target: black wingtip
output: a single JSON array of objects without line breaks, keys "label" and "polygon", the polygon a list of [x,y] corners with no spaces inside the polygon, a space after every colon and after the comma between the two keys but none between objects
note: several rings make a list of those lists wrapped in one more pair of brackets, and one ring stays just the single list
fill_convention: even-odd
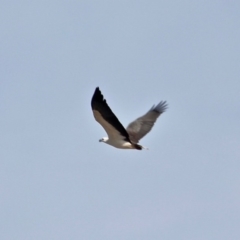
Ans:
[{"label": "black wingtip", "polygon": [[98,103],[105,101],[104,100],[104,98],[99,88],[100,87],[96,87],[96,88],[92,97],[91,103],[92,109],[96,109],[97,102]]},{"label": "black wingtip", "polygon": [[163,101],[159,102],[156,106],[154,104],[153,107],[149,110],[151,111],[155,111],[161,114],[161,113],[165,112],[168,108],[168,104],[167,101]]},{"label": "black wingtip", "polygon": [[101,88],[97,87],[95,89],[94,95],[98,92],[102,93],[101,92],[100,89]]}]

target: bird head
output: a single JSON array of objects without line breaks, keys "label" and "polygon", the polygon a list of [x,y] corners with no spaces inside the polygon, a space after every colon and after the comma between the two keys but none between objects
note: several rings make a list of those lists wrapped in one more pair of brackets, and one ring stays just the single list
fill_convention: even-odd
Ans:
[{"label": "bird head", "polygon": [[99,142],[107,142],[108,138],[106,137],[104,137],[100,139]]}]

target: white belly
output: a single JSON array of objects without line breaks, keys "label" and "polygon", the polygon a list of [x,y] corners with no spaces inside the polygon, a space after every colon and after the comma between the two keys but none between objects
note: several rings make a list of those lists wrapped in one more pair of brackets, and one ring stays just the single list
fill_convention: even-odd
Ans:
[{"label": "white belly", "polygon": [[108,140],[106,143],[117,148],[124,149],[135,149],[135,147],[129,142],[127,142],[123,140],[118,141],[114,141]]}]

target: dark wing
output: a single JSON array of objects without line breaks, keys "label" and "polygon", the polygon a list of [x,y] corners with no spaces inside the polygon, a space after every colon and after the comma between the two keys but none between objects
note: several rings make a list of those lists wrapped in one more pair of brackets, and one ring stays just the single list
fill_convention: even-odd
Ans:
[{"label": "dark wing", "polygon": [[94,118],[95,116],[96,121],[100,123],[107,133],[109,138],[120,139],[118,138],[123,139],[129,142],[131,142],[129,138],[129,136],[126,130],[112,111],[108,105],[101,92],[98,87],[97,87],[92,98],[91,104],[93,112]]},{"label": "dark wing", "polygon": [[152,128],[158,117],[167,109],[167,105],[166,101],[161,101],[157,106],[153,105],[153,106],[146,114],[141,117],[138,118],[134,121],[130,123],[126,129],[129,135],[132,142],[136,143],[148,133]]}]

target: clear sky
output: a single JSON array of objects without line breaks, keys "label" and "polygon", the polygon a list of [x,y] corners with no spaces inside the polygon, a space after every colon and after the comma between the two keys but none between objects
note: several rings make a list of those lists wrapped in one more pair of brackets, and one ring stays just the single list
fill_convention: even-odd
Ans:
[{"label": "clear sky", "polygon": [[[124,1],[53,1],[1,1],[0,16],[0,181],[0,240],[155,240],[240,240],[240,13],[240,2],[223,0],[214,1]],[[152,131],[140,142],[151,149],[147,151],[120,150],[97,141],[107,134],[93,118],[90,103],[93,92],[98,85],[101,89],[110,106],[124,126],[147,111],[153,105],[164,99],[168,101],[169,109],[158,120]]]}]

